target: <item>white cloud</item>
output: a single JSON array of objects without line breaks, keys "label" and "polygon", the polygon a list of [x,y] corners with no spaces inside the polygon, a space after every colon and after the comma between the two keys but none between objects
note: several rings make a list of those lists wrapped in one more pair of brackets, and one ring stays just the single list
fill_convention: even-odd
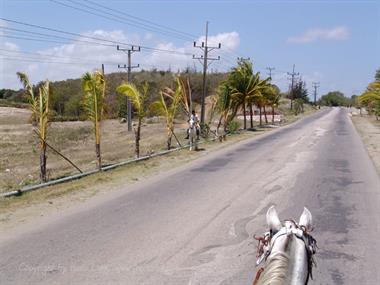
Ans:
[{"label": "white cloud", "polygon": [[291,37],[287,38],[289,43],[294,43],[301,44],[314,42],[319,40],[334,41],[346,40],[349,38],[350,34],[349,30],[344,26],[340,26],[329,29],[321,29],[319,28],[307,30],[305,33],[299,36]]},{"label": "white cloud", "polygon": [[[119,64],[125,64],[127,61],[126,53],[116,50],[115,46],[89,45],[80,41],[95,41],[95,40],[79,38],[69,43],[37,51],[38,55],[28,54],[21,54],[9,52],[4,52],[2,56],[10,58],[15,58],[12,60],[2,60],[1,56],[0,59],[3,67],[0,76],[0,85],[4,88],[12,88],[17,89],[21,87],[16,76],[16,71],[21,71],[26,72],[33,83],[48,79],[51,81],[61,80],[80,77],[84,72],[100,68],[102,63],[104,63],[106,73],[121,71],[117,66]],[[148,70],[154,67],[158,69],[168,69],[169,67],[174,71],[196,64],[200,67],[199,62],[192,59],[192,54],[200,54],[201,50],[193,48],[193,42],[187,42],[180,46],[170,42],[159,42],[154,45],[153,48],[175,51],[166,53],[146,50],[139,52],[133,53],[132,60],[132,65],[140,64],[141,68]],[[235,50],[239,45],[240,41],[239,34],[235,32],[218,34],[209,38],[210,45],[216,45],[220,42],[222,45],[222,49],[213,51],[212,56],[222,56],[230,52],[226,49]],[[97,30],[81,34],[90,37],[102,38],[113,41],[138,44],[142,45],[142,39],[137,35],[126,35],[123,31],[117,30],[113,31]],[[12,43],[7,42],[2,48],[14,51],[21,51],[24,50]],[[46,61],[44,62],[30,62],[17,59],[14,57],[32,58],[31,61]],[[200,43],[203,38],[199,38],[197,42]],[[146,38],[146,35],[141,36]]]},{"label": "white cloud", "polygon": [[[227,33],[221,33],[214,36],[212,36],[208,37],[208,45],[217,47],[220,42],[223,50],[223,46],[225,48],[234,50],[239,46],[240,42],[240,38],[238,33],[236,32],[231,32]],[[205,41],[205,37],[203,36],[198,39],[198,42],[203,42]]]}]

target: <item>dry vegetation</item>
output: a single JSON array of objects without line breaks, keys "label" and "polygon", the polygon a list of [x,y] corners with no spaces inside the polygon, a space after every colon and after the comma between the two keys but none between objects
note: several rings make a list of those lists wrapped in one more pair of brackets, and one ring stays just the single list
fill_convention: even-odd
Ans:
[{"label": "dry vegetation", "polygon": [[[18,189],[23,186],[39,182],[39,158],[38,139],[32,132],[30,121],[31,112],[25,109],[6,107],[0,107],[0,193]],[[48,131],[48,143],[54,147],[70,159],[83,171],[96,169],[95,143],[91,121],[75,121],[73,122],[54,122],[50,124]],[[125,161],[134,158],[134,132],[127,132],[127,124],[122,124],[117,120],[104,120],[101,127],[102,137],[101,149],[103,165]],[[166,149],[166,130],[164,121],[157,118],[147,118],[143,124],[141,138],[141,156]],[[70,164],[48,148],[47,156],[48,180],[78,173]],[[184,146],[188,142],[184,139],[187,126],[186,122],[177,120],[175,131],[177,137]],[[284,108],[285,116],[283,123],[290,123],[299,118],[288,112]],[[313,108],[305,105],[305,114],[313,112]],[[173,145],[177,144],[173,138]]]},{"label": "dry vegetation", "polygon": [[[30,112],[24,109],[0,107],[0,192],[17,189],[25,185],[38,182],[39,178],[39,161],[38,140],[32,133],[32,129],[29,122]],[[95,142],[91,123],[84,121],[74,122],[55,122],[50,124],[48,131],[48,142],[70,159],[83,171],[95,169],[96,163],[94,147]],[[127,132],[127,124],[122,124],[117,120],[104,120],[102,124],[102,142],[101,146],[103,165],[124,161],[134,157],[134,132]],[[166,148],[166,133],[164,123],[149,118],[142,126],[141,155],[159,151]],[[66,175],[77,173],[73,167],[52,151],[48,149],[47,167],[49,180]],[[184,143],[186,124],[176,124],[176,136]]]}]

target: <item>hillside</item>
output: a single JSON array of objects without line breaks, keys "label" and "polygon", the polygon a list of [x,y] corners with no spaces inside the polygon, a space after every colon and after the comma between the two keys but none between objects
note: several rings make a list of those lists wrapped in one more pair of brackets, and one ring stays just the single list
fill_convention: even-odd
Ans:
[{"label": "hillside", "polygon": [[[62,81],[51,82],[51,86],[52,94],[50,104],[54,114],[55,120],[76,120],[84,118],[82,107],[82,102],[83,92],[81,88],[81,81],[79,77],[78,79],[69,79]],[[106,117],[111,118],[122,117],[126,115],[126,98],[115,91],[117,86],[127,79],[127,74],[124,72],[106,74]],[[149,71],[141,70],[143,71],[131,73],[132,81],[138,85],[146,81],[150,84],[149,101],[154,102],[158,97],[160,90],[166,87],[174,87],[174,83],[173,78],[175,74],[169,71],[161,71],[155,70]],[[22,103],[28,102],[22,90],[17,91],[6,89],[0,89],[0,103],[2,106],[23,107]],[[180,75],[189,78],[192,91],[193,100],[199,103],[202,91],[202,73],[198,73],[189,71]],[[213,73],[208,75],[207,85],[208,95],[213,95],[219,83],[225,79],[227,75],[226,73]]]}]

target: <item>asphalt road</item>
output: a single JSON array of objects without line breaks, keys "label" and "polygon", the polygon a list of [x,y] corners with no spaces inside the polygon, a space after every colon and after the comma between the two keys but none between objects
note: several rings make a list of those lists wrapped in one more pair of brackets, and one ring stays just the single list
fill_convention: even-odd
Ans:
[{"label": "asphalt road", "polygon": [[281,218],[298,218],[305,205],[312,211],[315,229],[314,234],[320,248],[316,256],[318,266],[314,271],[314,280],[310,284],[380,284],[380,179],[345,110],[336,108],[315,114],[292,125],[213,153],[190,164],[139,184],[130,189],[122,189],[98,201],[85,203],[73,212],[54,217],[17,236],[3,239],[0,243],[0,284],[224,284],[251,284],[255,271],[255,245],[251,235],[266,231],[265,214],[268,207],[275,203]]}]

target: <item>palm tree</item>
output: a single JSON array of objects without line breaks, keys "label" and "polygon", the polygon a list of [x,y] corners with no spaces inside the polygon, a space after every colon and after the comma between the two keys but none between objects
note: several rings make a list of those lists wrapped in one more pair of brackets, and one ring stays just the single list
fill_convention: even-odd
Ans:
[{"label": "palm tree", "polygon": [[47,171],[46,166],[46,154],[47,146],[46,141],[47,135],[47,131],[49,120],[49,98],[50,94],[49,81],[47,80],[41,84],[38,88],[38,93],[37,97],[34,93],[33,87],[30,83],[27,75],[18,71],[17,74],[24,88],[28,95],[29,104],[30,104],[32,112],[32,122],[36,125],[36,129],[34,130],[37,134],[39,138],[40,146],[40,178],[42,182],[46,182],[47,179],[46,174]]},{"label": "palm tree", "polygon": [[270,92],[267,93],[267,95],[268,105],[271,107],[272,111],[272,123],[274,123],[275,109],[275,108],[279,106],[281,97],[280,90],[276,85],[272,84],[270,84]]},{"label": "palm tree", "polygon": [[137,114],[138,121],[137,126],[134,130],[135,136],[135,154],[138,159],[140,155],[140,144],[139,144],[141,136],[141,123],[146,114],[147,104],[147,98],[149,87],[149,85],[146,81],[142,87],[142,91],[141,93],[134,84],[130,83],[124,83],[119,86],[116,90],[120,93],[130,98],[133,105],[136,110]]},{"label": "palm tree", "polygon": [[103,73],[99,71],[96,71],[92,74],[88,72],[82,75],[82,88],[85,93],[84,100],[84,108],[87,114],[88,119],[92,121],[94,126],[95,140],[95,148],[97,160],[97,167],[100,172],[101,168],[101,163],[100,140],[100,124],[102,119],[106,85],[105,78]]},{"label": "palm tree", "polygon": [[220,112],[220,116],[217,127],[217,134],[219,137],[219,130],[223,120],[224,124],[224,133],[225,135],[226,131],[228,123],[228,118],[233,119],[234,115],[229,117],[229,114],[231,110],[231,101],[232,103],[231,96],[231,90],[229,86],[227,81],[225,81],[221,84],[220,84],[217,91],[218,97],[216,105],[219,112]]},{"label": "palm tree", "polygon": [[[250,111],[250,118],[251,128],[253,128],[253,105],[260,106],[264,104],[265,104],[265,100],[266,100],[263,94],[267,86],[268,79],[262,80],[260,80],[259,73],[258,71],[257,73],[253,75],[254,80],[252,82],[251,86],[251,90],[248,96],[247,101],[249,105]],[[260,110],[260,121],[261,119],[261,108]]]},{"label": "palm tree", "polygon": [[263,87],[263,89],[262,94],[265,100],[264,99],[263,106],[264,114],[266,123],[268,123],[265,106],[270,106],[272,110],[272,123],[274,123],[274,108],[278,106],[281,97],[280,95],[280,91],[278,87],[272,84],[268,83],[266,83]]},{"label": "palm tree", "polygon": [[253,67],[252,63],[246,60],[238,61],[238,66],[234,68],[230,75],[228,79],[228,83],[231,90],[232,106],[238,107],[243,109],[244,117],[244,129],[246,129],[246,108],[248,104],[250,111],[251,123],[251,127],[253,127],[253,118],[252,120],[253,113],[252,106],[258,101],[262,102],[264,99],[261,94],[267,83],[269,79],[264,80],[260,80],[260,72],[253,73]]},{"label": "palm tree", "polygon": [[183,89],[180,78],[178,76],[175,81],[176,81],[176,89],[174,90],[168,87],[164,89],[165,90],[160,92],[160,99],[152,104],[152,109],[159,114],[164,116],[166,120],[167,138],[167,149],[170,150],[171,146],[172,137],[174,134],[174,120],[176,116],[182,101],[183,95]]},{"label": "palm tree", "polygon": [[252,88],[252,83],[254,79],[253,76],[253,72],[252,63],[246,60],[240,60],[237,67],[234,68],[230,74],[228,79],[228,83],[231,90],[231,97],[234,105],[239,108],[243,108],[244,127],[242,128],[246,129],[246,114],[247,98]]}]

